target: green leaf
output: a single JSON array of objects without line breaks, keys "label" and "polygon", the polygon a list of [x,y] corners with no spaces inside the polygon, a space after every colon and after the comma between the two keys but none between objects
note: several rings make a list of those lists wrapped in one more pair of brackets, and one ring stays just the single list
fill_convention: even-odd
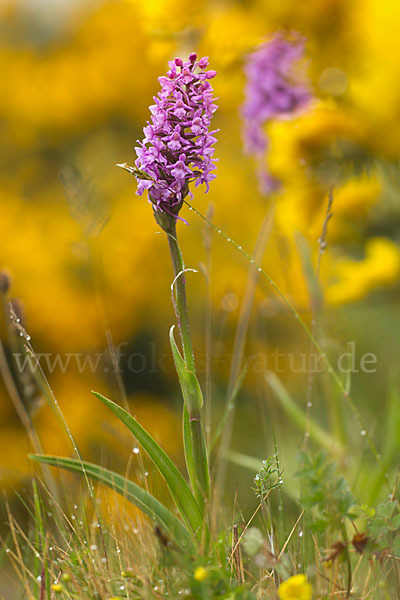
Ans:
[{"label": "green leaf", "polygon": [[168,509],[149,493],[133,482],[114,472],[94,464],[73,459],[46,455],[29,455],[30,458],[39,462],[81,474],[85,474],[89,477],[106,485],[120,494],[135,505],[147,515],[151,519],[159,523],[178,545],[186,550],[194,551],[193,537],[180,520]]},{"label": "green leaf", "polygon": [[391,519],[394,511],[396,507],[396,503],[390,500],[385,502],[378,505],[377,510],[377,515],[385,518],[386,519]]},{"label": "green leaf", "polygon": [[183,408],[183,424],[182,422],[184,447],[185,459],[186,465],[190,480],[192,483],[196,480],[194,460],[192,441],[191,434],[189,418],[188,411],[185,405]]},{"label": "green leaf", "polygon": [[393,541],[392,544],[393,553],[397,558],[400,557],[400,537],[398,536],[396,536]]},{"label": "green leaf", "polygon": [[[179,351],[174,338],[174,326],[172,326],[169,333],[172,352],[184,400],[183,433],[185,456],[187,466],[191,484],[200,509],[203,510],[204,506],[204,500],[210,498],[210,481],[207,450],[201,422],[200,414],[203,403],[203,399],[201,389],[195,373],[189,370],[185,361],[182,357]],[[187,415],[184,414],[186,409]]]},{"label": "green leaf", "polygon": [[195,480],[193,489],[197,500],[202,511],[204,514],[205,502],[210,500],[210,480],[207,451],[205,439],[201,421],[198,419],[192,419],[189,415],[189,421],[191,440],[191,445],[193,453],[193,458],[195,470]]},{"label": "green leaf", "polygon": [[394,516],[391,523],[394,529],[396,529],[400,528],[400,514],[398,514]]},{"label": "green leaf", "polygon": [[171,326],[169,334],[171,347],[175,365],[178,375],[186,407],[190,415],[194,412],[198,413],[201,409],[203,405],[203,398],[200,386],[196,376],[192,371],[188,370],[185,360],[182,357],[176,344],[174,337],[174,325]]},{"label": "green leaf", "polygon": [[164,451],[144,428],[127,412],[122,408],[104,396],[96,392],[92,393],[115,414],[126,426],[136,439],[142,446],[157,468],[166,482],[171,495],[175,502],[185,521],[200,542],[202,534],[203,520],[199,507],[187,483],[176,466]]}]

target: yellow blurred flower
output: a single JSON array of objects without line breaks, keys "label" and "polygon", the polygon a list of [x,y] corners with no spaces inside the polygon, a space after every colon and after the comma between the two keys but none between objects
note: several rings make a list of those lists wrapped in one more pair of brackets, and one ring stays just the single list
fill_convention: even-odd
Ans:
[{"label": "yellow blurred flower", "polygon": [[[365,236],[365,230],[372,218],[372,208],[379,202],[383,184],[375,173],[356,177],[352,177],[342,183],[335,186],[333,190],[333,216],[329,223],[328,234],[329,244],[334,244],[351,242],[352,244],[360,242]],[[328,194],[324,194],[323,200],[314,209],[313,214],[308,213],[308,226],[306,230],[307,236],[315,240],[319,238],[326,213]]]},{"label": "yellow blurred flower", "polygon": [[335,261],[332,271],[336,281],[327,286],[326,293],[327,300],[333,304],[339,304],[357,300],[362,298],[372,290],[398,281],[400,274],[400,248],[388,238],[377,237],[367,240],[365,251],[365,257],[360,261],[343,258]]},{"label": "yellow blurred flower", "polygon": [[194,572],[194,579],[197,581],[201,582],[207,579],[209,574],[207,570],[203,567],[199,566],[201,567],[197,567]]},{"label": "yellow blurred flower", "polygon": [[207,2],[194,2],[191,0],[146,0],[146,3],[139,0],[128,0],[134,7],[148,31],[152,35],[159,35],[168,33],[172,35],[179,31],[201,25],[204,21]]},{"label": "yellow blurred flower", "polygon": [[[329,240],[338,240],[351,239],[355,242],[362,233],[363,226],[368,222],[368,217],[371,207],[375,205],[379,200],[382,186],[381,182],[376,175],[371,174],[358,177],[353,177],[343,183],[334,189],[334,203],[333,207],[334,215],[329,225]],[[324,205],[322,210],[326,210],[326,205]]]},{"label": "yellow blurred flower", "polygon": [[[308,112],[293,121],[279,121],[273,124],[271,135],[271,149],[269,153],[270,160],[276,162],[278,168],[282,161],[285,145],[287,154],[286,165],[291,164],[292,161],[306,160],[312,163],[320,159],[320,151],[327,148],[341,140],[347,140],[355,144],[362,144],[365,139],[365,127],[362,121],[349,111],[338,107],[334,101],[320,101],[313,104]],[[278,146],[279,137],[283,138]]]},{"label": "yellow blurred flower", "polygon": [[2,425],[0,439],[0,454],[1,458],[0,467],[0,488],[4,490],[9,489],[14,489],[18,482],[24,479],[27,473],[31,472],[33,468],[32,463],[28,458],[28,453],[32,450],[26,432],[16,427],[3,422]]},{"label": "yellow blurred flower", "polygon": [[367,123],[369,130],[368,140],[371,146],[384,156],[397,159],[400,140],[399,121],[399,115],[400,91],[398,86],[393,84],[400,79],[400,64],[397,57],[400,51],[400,39],[398,33],[398,25],[400,17],[400,4],[393,0],[362,0],[362,10],[357,11],[357,17],[354,21],[353,25],[359,53],[350,81],[349,94],[353,105],[357,107],[360,117]]},{"label": "yellow blurred flower", "polygon": [[[257,18],[257,14],[251,6],[242,7],[238,5],[223,5],[211,4],[208,16],[207,26],[201,41],[200,47],[206,54],[210,54],[217,69],[224,69],[228,67],[241,65],[245,56],[270,33],[265,21]],[[235,75],[235,71],[227,73],[227,79]]]},{"label": "yellow blurred flower", "polygon": [[312,596],[312,585],[307,582],[307,577],[303,574],[298,574],[291,577],[285,581],[280,584],[278,591],[280,600],[311,600]]}]

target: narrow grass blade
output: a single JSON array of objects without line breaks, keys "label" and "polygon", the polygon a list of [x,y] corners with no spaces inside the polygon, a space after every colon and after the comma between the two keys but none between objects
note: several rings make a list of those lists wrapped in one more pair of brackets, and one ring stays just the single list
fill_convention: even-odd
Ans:
[{"label": "narrow grass blade", "polygon": [[[296,426],[301,430],[305,430],[306,424],[306,416],[299,408],[282,383],[276,375],[272,372],[266,372],[265,379],[275,393],[282,407],[287,415]],[[313,420],[309,418],[309,430],[310,438],[314,440],[319,445],[339,455],[343,455],[343,447],[325,430]]]},{"label": "narrow grass blade", "polygon": [[113,489],[135,505],[141,510],[151,519],[160,524],[179,546],[186,550],[194,551],[193,537],[183,524],[174,514],[155,498],[142,488],[133,482],[114,472],[94,464],[93,463],[83,462],[83,469],[81,462],[75,459],[45,455],[29,455],[30,458],[38,462],[64,469],[81,474],[86,473],[88,477],[104,484]]},{"label": "narrow grass blade", "polygon": [[164,451],[144,428],[128,413],[122,408],[104,396],[96,392],[92,393],[115,414],[124,424],[142,446],[157,468],[165,480],[173,499],[187,524],[201,542],[203,521],[199,507],[187,483],[176,466]]}]

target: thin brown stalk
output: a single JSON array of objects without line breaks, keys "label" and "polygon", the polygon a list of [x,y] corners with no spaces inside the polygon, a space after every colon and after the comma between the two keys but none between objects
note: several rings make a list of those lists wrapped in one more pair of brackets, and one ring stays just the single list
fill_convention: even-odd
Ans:
[{"label": "thin brown stalk", "polygon": [[244,581],[244,576],[242,564],[241,552],[239,540],[238,529],[238,525],[234,523],[233,528],[233,557],[236,571],[237,579],[241,585]]}]

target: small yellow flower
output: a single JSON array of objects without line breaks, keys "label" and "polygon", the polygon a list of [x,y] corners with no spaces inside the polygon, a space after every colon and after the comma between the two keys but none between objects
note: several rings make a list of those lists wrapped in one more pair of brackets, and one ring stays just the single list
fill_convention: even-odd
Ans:
[{"label": "small yellow flower", "polygon": [[197,567],[195,570],[194,574],[194,578],[195,580],[200,582],[205,580],[208,576],[208,570],[203,567]]},{"label": "small yellow flower", "polygon": [[312,588],[311,584],[307,582],[307,577],[303,574],[298,574],[291,577],[282,583],[281,584],[278,590],[280,600],[311,600],[312,596]]},{"label": "small yellow flower", "polygon": [[57,593],[60,593],[64,591],[64,587],[60,583],[56,583],[51,586],[51,589]]}]

